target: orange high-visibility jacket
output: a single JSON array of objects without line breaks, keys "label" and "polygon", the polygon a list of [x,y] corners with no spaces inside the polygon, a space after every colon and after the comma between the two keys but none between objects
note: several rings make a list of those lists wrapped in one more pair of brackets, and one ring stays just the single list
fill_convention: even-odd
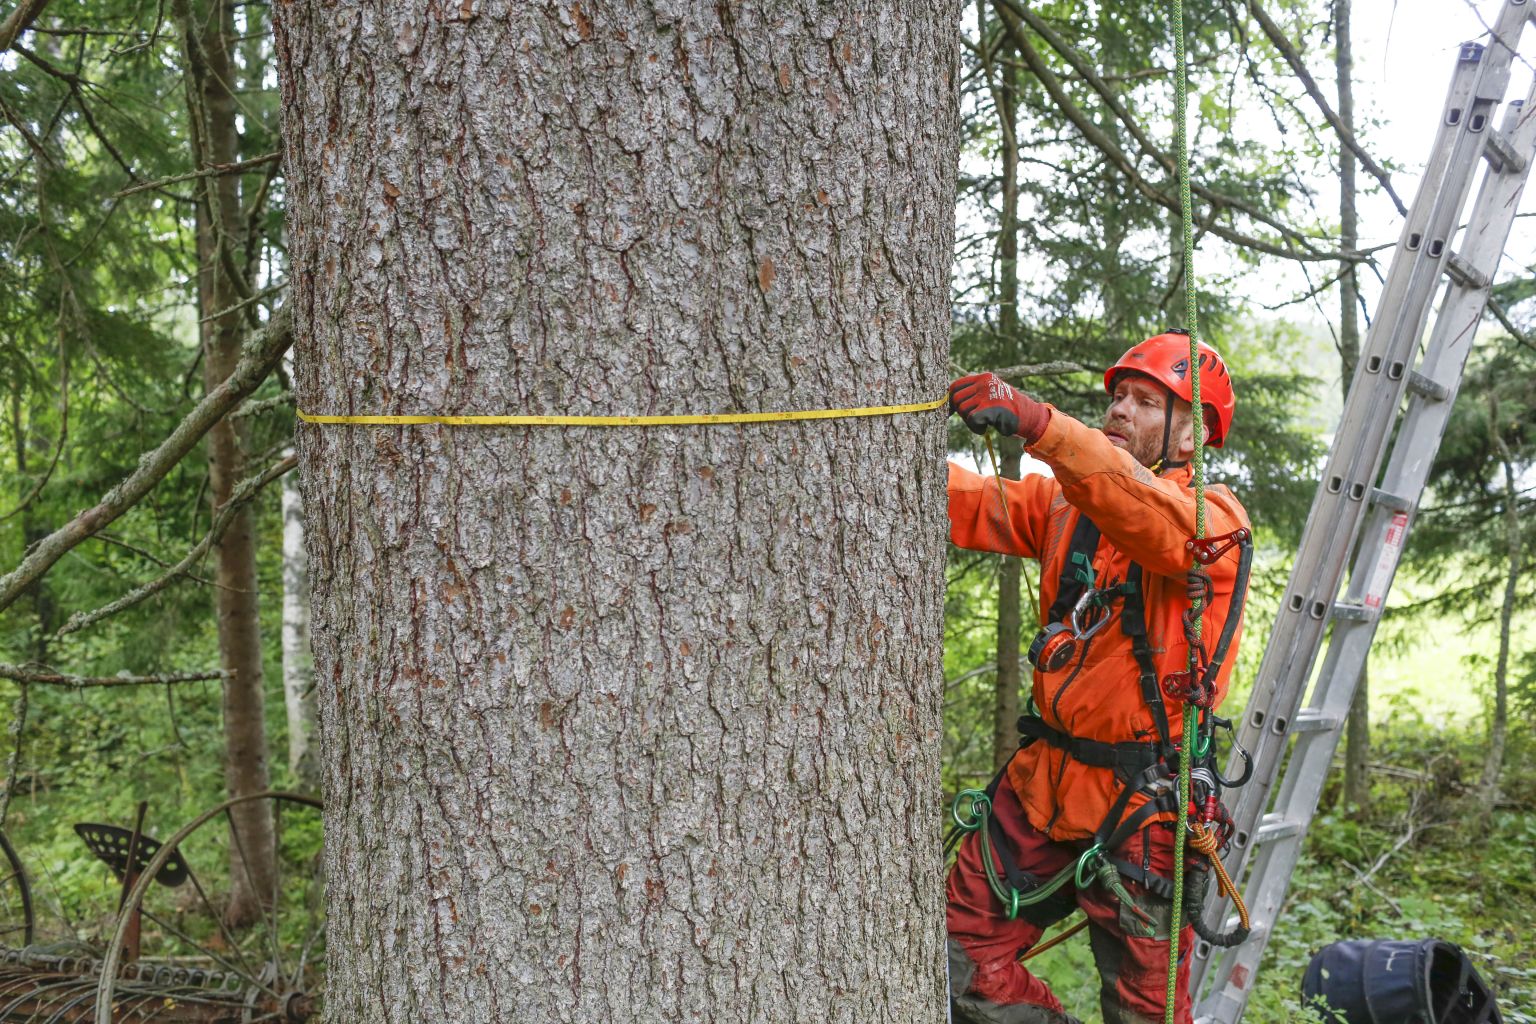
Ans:
[{"label": "orange high-visibility jacket", "polygon": [[[950,463],[948,489],[951,540],[958,546],[1040,560],[1039,613],[1042,625],[1055,599],[1080,509],[1102,532],[1092,563],[1099,587],[1125,581],[1131,562],[1142,565],[1147,633],[1160,679],[1187,668],[1188,650],[1180,618],[1189,605],[1183,576],[1193,563],[1184,543],[1195,533],[1195,496],[1188,466],[1156,477],[1100,432],[1054,409],[1046,431],[1027,452],[1051,466],[1055,478],[1033,474],[1020,481],[1005,481],[1006,512],[995,481]],[[1111,608],[1112,619],[1091,638],[1085,655],[1058,672],[1033,674],[1033,703],[1046,724],[1071,736],[1103,742],[1156,741],[1155,721],[1141,694],[1137,662],[1120,624],[1121,602]],[[1013,758],[1006,773],[1033,826],[1059,841],[1091,837],[1107,815],[1122,786],[1110,769],[1085,765],[1043,741],[1030,744]],[[1206,569],[1213,581],[1213,598],[1202,617],[1202,635],[1209,651],[1227,618],[1239,557],[1233,548]],[[1207,536],[1217,536],[1250,524],[1244,509],[1224,486],[1206,487]],[[1218,702],[1226,695],[1241,629],[1217,678]],[[1182,734],[1180,705],[1165,699],[1174,741]],[[1128,805],[1127,816],[1146,800],[1139,795]]]}]

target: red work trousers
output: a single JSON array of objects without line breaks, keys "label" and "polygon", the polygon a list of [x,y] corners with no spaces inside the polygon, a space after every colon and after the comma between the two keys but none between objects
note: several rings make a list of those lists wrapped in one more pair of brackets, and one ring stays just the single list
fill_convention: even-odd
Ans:
[{"label": "red work trousers", "polygon": [[[1161,1024],[1165,1005],[1171,901],[1131,879],[1121,878],[1136,907],[1125,907],[1115,895],[1096,882],[1081,891],[1068,884],[1042,903],[1021,909],[1017,918],[1010,921],[987,881],[981,857],[991,851],[980,832],[967,835],[947,882],[947,923],[952,1018],[989,1024],[1069,1024],[1073,1021],[1044,982],[1032,975],[1017,959],[1037,943],[1046,928],[1081,908],[1088,917],[1091,947],[1100,975],[1100,1003],[1105,1024]],[[1077,860],[1082,844],[1055,843],[1030,825],[1007,779],[1000,781],[991,809],[1018,868],[1043,882]],[[1172,829],[1157,824],[1141,830],[1111,853],[1111,858],[1142,866],[1163,877],[1172,876],[1173,836]],[[1181,932],[1175,1020],[1183,1024],[1191,1021],[1188,958],[1194,931],[1186,925]]]}]

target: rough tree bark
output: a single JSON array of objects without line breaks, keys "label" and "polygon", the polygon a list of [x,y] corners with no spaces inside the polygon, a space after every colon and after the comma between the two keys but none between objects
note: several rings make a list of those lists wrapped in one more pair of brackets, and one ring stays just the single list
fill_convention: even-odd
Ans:
[{"label": "rough tree bark", "polygon": [[[215,546],[215,601],[222,668],[230,673],[222,686],[226,787],[231,798],[269,789],[268,751],[263,712],[263,673],[254,518],[249,506],[239,511]],[[245,324],[238,312],[227,312],[240,301],[245,290],[236,261],[245,246],[239,175],[214,175],[200,180],[197,210],[198,289],[202,319],[204,389],[212,393],[232,374],[240,358]],[[212,0],[188,7],[188,0],[179,0],[176,8],[186,32],[188,91],[195,159],[208,164],[232,164],[239,160],[237,110],[231,84],[236,80],[229,47],[235,36],[233,8],[229,0]],[[272,818],[268,801],[251,801],[231,810],[230,895],[225,917],[233,924],[256,919],[272,888]],[[209,497],[215,512],[230,499],[235,487],[245,476],[249,420],[225,416],[208,431]]]},{"label": "rough tree bark", "polygon": [[[329,919],[328,1013],[340,1021],[917,1021],[943,1018],[939,778],[944,490],[942,413],[928,415],[743,427],[589,429],[308,426],[300,435],[323,750]],[[957,131],[957,9],[952,3],[707,5],[626,0],[601,6],[484,0],[344,0],[276,6],[302,410],[329,413],[663,413],[809,409],[904,402],[940,396],[947,377],[948,291]]]},{"label": "rough tree bark", "polygon": [[[1370,745],[1368,663],[1362,667],[1347,719],[1344,782],[1344,803],[1358,814],[1367,812],[1370,801],[1368,766]],[[1340,263],[1340,324],[1341,388],[1346,396],[1352,382],[1360,350],[1360,313],[1356,263],[1347,260]],[[1338,118],[1343,131],[1352,136],[1354,131],[1352,73],[1351,0],[1335,0],[1333,10],[1338,100]],[[1340,249],[1351,253],[1358,248],[1357,159],[1354,150],[1341,143],[1339,159],[1340,189]]]},{"label": "rough tree bark", "polygon": [[288,766],[295,785],[307,792],[319,789],[319,780],[313,659],[310,647],[310,603],[302,504],[296,479],[290,476],[284,478],[281,499],[283,526],[283,562],[282,667],[287,726]]}]

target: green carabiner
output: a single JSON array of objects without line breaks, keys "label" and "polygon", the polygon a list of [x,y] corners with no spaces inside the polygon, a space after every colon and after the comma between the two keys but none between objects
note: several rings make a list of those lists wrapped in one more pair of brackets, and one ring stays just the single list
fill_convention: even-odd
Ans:
[{"label": "green carabiner", "polygon": [[1079,858],[1074,876],[1074,881],[1078,889],[1086,889],[1089,883],[1084,881],[1084,870],[1091,871],[1095,870],[1097,865],[1089,863],[1091,858],[1097,858],[1102,856],[1103,850],[1102,844],[1096,843],[1087,850]]},{"label": "green carabiner", "polygon": [[1021,905],[1020,901],[1021,897],[1021,891],[1009,885],[1009,893],[1010,897],[1007,912],[1007,919],[1011,921],[1016,919],[1020,910]]},{"label": "green carabiner", "polygon": [[[976,831],[980,826],[984,815],[991,805],[990,799],[983,790],[968,789],[958,792],[952,803],[951,814],[956,826],[966,832]],[[961,800],[968,800],[965,820],[961,816]]]},{"label": "green carabiner", "polygon": [[1211,751],[1213,740],[1213,736],[1209,734],[1201,735],[1197,733],[1197,740],[1195,754],[1196,761],[1204,760]]}]

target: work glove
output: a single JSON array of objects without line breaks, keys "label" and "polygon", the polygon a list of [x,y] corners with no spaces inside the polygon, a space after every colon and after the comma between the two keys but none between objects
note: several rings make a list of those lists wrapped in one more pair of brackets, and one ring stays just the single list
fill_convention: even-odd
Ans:
[{"label": "work glove", "polygon": [[1039,440],[1049,422],[1051,412],[1050,407],[1031,398],[992,373],[979,373],[960,378],[952,383],[949,390],[949,410],[960,416],[965,424],[973,433],[984,434],[989,427],[1005,436],[1018,436],[1028,445]]}]

